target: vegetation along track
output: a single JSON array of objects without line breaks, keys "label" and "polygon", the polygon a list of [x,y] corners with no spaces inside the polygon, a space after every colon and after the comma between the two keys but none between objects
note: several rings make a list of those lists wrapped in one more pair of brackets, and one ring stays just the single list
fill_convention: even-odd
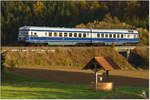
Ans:
[{"label": "vegetation along track", "polygon": [[[86,47],[82,46],[66,46],[68,47],[60,46],[52,46],[48,47],[48,46],[30,47],[19,46],[17,47],[18,46],[10,47],[9,46],[7,47],[5,46],[1,48],[3,52],[4,51],[41,51],[39,50],[44,51],[53,51],[53,50],[58,48],[59,50],[60,48],[66,50],[64,49],[75,48],[83,49],[90,48],[99,48],[110,47],[112,46],[98,46],[100,47],[92,46],[84,46]],[[129,48],[133,48],[137,47],[142,49],[143,48],[150,48],[147,46],[115,46],[118,48],[123,48],[121,47]]]}]

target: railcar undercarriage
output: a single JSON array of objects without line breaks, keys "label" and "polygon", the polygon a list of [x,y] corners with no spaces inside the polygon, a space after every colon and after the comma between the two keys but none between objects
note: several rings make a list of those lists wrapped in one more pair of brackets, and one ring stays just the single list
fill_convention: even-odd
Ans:
[{"label": "railcar undercarriage", "polygon": [[18,46],[34,46],[32,47],[37,46],[53,46],[51,47],[60,46],[67,46],[65,47],[72,46],[136,46],[137,43],[77,43],[73,45],[67,44],[67,45],[62,43],[60,44],[55,44],[51,45],[53,44],[49,45],[49,43],[32,43],[20,41],[19,43],[18,41]]}]

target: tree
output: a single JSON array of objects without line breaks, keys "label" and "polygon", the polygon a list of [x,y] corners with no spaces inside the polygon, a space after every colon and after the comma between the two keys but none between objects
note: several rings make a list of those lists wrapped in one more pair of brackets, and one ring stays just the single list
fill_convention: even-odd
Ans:
[{"label": "tree", "polygon": [[119,24],[120,22],[120,21],[115,15],[113,18],[113,23],[115,24]]},{"label": "tree", "polygon": [[113,20],[110,14],[111,13],[109,13],[105,15],[104,20],[105,22],[109,23],[113,23]]},{"label": "tree", "polygon": [[[104,28],[108,26],[107,28],[117,27],[121,26],[119,27],[129,28],[128,24],[133,26],[145,28],[149,29],[149,1],[108,1],[57,1],[2,1],[1,4],[1,26],[2,32],[1,30],[2,38],[2,45],[14,44],[12,42],[17,42],[18,28],[25,25],[37,26],[36,25],[42,26],[63,27],[73,27],[77,26],[82,23],[86,25],[87,23],[88,27]],[[93,26],[90,24],[92,23],[88,24],[90,22],[94,22],[92,21],[96,20],[102,24],[97,23]],[[121,22],[125,22],[126,24],[121,23]]]},{"label": "tree", "polygon": [[34,19],[34,23],[37,25],[44,25],[46,22],[45,18],[46,12],[46,8],[44,4],[42,3],[44,2],[38,1],[37,2],[33,4],[33,11]]}]

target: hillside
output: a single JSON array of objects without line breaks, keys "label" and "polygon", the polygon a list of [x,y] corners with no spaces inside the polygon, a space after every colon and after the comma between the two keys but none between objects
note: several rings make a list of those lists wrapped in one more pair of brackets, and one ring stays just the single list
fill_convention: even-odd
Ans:
[{"label": "hillside", "polygon": [[33,54],[33,52],[21,52],[17,51],[11,52],[6,52],[5,55],[5,65],[11,67],[24,66],[22,65],[31,66],[42,66],[42,67],[47,66],[51,66],[60,67],[61,69],[61,65],[63,67],[67,67],[80,69],[86,65],[93,57],[98,56],[110,56],[114,61],[115,62],[122,68],[120,69],[133,69],[131,65],[127,62],[126,58],[121,55],[110,47],[67,47],[53,47],[55,48],[50,48],[55,50],[55,52],[35,52],[35,50]]},{"label": "hillside", "polygon": [[[8,46],[9,45],[16,45],[18,33],[18,28],[22,26],[38,26],[59,27],[74,27],[77,25],[83,24],[87,24],[96,21],[100,21],[104,20],[106,22],[101,26],[97,25],[99,29],[100,28],[112,28],[111,22],[117,23],[120,22],[124,23],[116,25],[115,24],[115,28],[120,28],[120,25],[123,26],[130,26],[132,27],[127,27],[125,28],[137,27],[135,28],[149,29],[149,1],[96,1],[88,1],[82,0],[84,1],[75,1],[77,2],[71,1],[2,1],[1,4],[1,29],[2,45]],[[142,37],[144,41],[147,40],[146,36],[142,35],[144,33],[141,33],[140,38]],[[111,18],[105,16],[109,14],[113,17],[113,21]]]}]

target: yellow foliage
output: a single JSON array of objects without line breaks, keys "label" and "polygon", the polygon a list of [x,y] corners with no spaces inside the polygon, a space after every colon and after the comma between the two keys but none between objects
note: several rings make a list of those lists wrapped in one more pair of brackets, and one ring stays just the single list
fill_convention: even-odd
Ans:
[{"label": "yellow foliage", "polygon": [[38,13],[42,13],[42,12],[45,8],[45,6],[42,2],[38,1],[34,4],[33,3],[34,11],[34,12],[37,16]]}]

